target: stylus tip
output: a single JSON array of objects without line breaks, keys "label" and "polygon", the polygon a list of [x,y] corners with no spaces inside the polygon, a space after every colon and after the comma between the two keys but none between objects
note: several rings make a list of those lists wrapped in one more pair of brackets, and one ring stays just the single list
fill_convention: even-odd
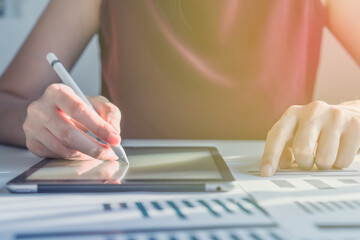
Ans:
[{"label": "stylus tip", "polygon": [[127,164],[129,164],[129,161],[124,150],[121,146],[122,145],[119,145],[115,146],[111,146],[111,147],[114,152],[119,158],[122,161]]}]

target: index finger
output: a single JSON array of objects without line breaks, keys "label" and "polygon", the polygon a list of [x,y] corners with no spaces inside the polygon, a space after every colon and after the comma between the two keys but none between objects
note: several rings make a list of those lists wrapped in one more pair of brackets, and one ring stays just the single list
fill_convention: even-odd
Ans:
[{"label": "index finger", "polygon": [[108,123],[104,120],[88,105],[78,96],[74,92],[72,89],[64,85],[62,86],[54,86],[55,89],[53,89],[54,93],[53,95],[54,103],[56,106],[68,115],[86,128],[104,141],[108,143],[113,145],[117,145],[120,141],[120,137],[117,131]]},{"label": "index finger", "polygon": [[279,163],[280,158],[284,148],[287,142],[292,136],[297,123],[296,118],[292,117],[293,118],[282,118],[272,127],[267,136],[265,147],[260,167],[260,172],[261,176],[268,177],[273,175],[276,170]]}]

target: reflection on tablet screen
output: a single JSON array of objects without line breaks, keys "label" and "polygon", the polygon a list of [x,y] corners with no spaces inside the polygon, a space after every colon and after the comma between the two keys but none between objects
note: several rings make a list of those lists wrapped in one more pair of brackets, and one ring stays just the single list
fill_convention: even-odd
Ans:
[{"label": "reflection on tablet screen", "polygon": [[[201,179],[221,179],[222,177],[218,169],[210,151],[205,149],[145,148],[128,148],[126,151],[130,162],[130,166],[125,176],[125,180],[162,180],[167,179],[172,180]],[[99,180],[104,179],[113,180],[117,180],[124,174],[125,168],[120,162],[114,161],[104,161],[95,159],[78,161],[59,159],[49,160],[44,166],[27,177],[27,180]]]}]

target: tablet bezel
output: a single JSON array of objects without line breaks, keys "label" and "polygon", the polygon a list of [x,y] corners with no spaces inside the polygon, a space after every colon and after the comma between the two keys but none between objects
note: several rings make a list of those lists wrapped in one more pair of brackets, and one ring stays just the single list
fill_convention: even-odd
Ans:
[{"label": "tablet bezel", "polygon": [[[172,150],[170,149],[179,150],[204,150],[209,151],[213,159],[218,171],[221,175],[221,179],[154,179],[156,180],[148,179],[130,179],[122,182],[122,183],[116,185],[142,185],[145,183],[146,185],[153,184],[177,184],[184,183],[188,184],[215,183],[222,183],[231,182],[236,181],[231,173],[231,172],[226,163],[218,151],[216,147],[200,147],[178,146],[164,147],[166,146],[158,146],[154,147],[125,147],[125,149],[159,149],[159,150],[163,149]],[[83,184],[100,185],[104,185],[115,184],[106,179],[99,179],[95,180],[91,179],[71,180],[27,180],[26,178],[42,167],[48,163],[50,159],[43,159],[38,163],[34,165],[15,178],[8,182],[8,185],[16,184],[30,184],[34,185],[35,184],[39,185],[43,184],[52,185],[74,185]]]}]

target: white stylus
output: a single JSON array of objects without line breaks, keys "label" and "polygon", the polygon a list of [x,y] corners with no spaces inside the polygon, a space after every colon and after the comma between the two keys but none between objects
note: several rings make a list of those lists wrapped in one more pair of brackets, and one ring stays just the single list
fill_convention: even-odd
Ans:
[{"label": "white stylus", "polygon": [[[62,64],[58,59],[54,53],[48,53],[46,56],[47,60],[51,65],[64,84],[68,86],[73,89],[76,94],[86,103],[95,110],[93,106],[91,104],[68,72]],[[129,162],[125,152],[122,146],[120,144],[116,146],[110,145],[111,148],[118,157],[124,162],[128,164],[129,164]],[[100,139],[90,132],[87,132],[87,134],[93,137],[97,140],[103,143]]]}]

